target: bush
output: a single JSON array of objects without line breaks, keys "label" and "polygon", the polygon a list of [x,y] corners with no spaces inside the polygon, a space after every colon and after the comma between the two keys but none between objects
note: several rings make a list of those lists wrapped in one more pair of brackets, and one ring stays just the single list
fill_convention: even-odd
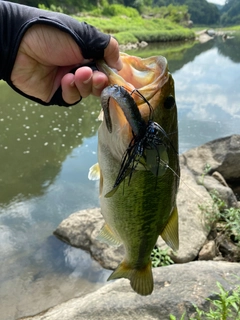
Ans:
[{"label": "bush", "polygon": [[51,4],[49,8],[47,7],[43,4],[38,4],[38,8],[44,10],[50,11],[63,13],[64,11],[64,9],[63,8],[59,6],[55,6],[54,4]]},{"label": "bush", "polygon": [[174,30],[154,31],[138,31],[134,32],[133,30],[133,35],[140,41],[145,41],[149,43],[154,42],[159,42],[178,41],[182,40],[191,39],[195,37],[195,36],[193,32],[189,30],[184,30],[180,29],[182,30]]},{"label": "bush", "polygon": [[102,14],[108,16],[121,16],[134,17],[138,17],[139,15],[138,11],[135,9],[130,7],[126,7],[122,5],[114,4],[113,5],[105,6],[102,11]]},{"label": "bush", "polygon": [[137,43],[138,41],[138,40],[132,33],[128,32],[120,32],[116,34],[115,33],[115,37],[119,43],[124,45],[130,43]]}]

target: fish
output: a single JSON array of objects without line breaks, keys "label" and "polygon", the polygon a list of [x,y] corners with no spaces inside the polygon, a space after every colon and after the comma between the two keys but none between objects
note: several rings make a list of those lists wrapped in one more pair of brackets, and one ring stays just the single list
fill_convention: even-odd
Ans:
[{"label": "fish", "polygon": [[100,179],[99,186],[99,198],[101,211],[105,222],[98,236],[99,240],[115,246],[124,245],[125,254],[122,261],[107,280],[123,278],[129,279],[132,289],[137,293],[144,296],[150,295],[153,291],[154,287],[151,258],[151,253],[159,236],[176,252],[179,246],[178,227],[178,214],[176,202],[176,198],[179,185],[180,173],[178,150],[178,122],[173,79],[169,71],[166,58],[159,56],[144,58],[137,57],[121,53],[123,68],[118,72],[109,67],[103,60],[98,62],[98,68],[107,75],[109,83],[103,91],[101,96],[102,112],[102,122],[98,130],[98,163],[91,167],[89,171],[89,178],[93,180]]}]

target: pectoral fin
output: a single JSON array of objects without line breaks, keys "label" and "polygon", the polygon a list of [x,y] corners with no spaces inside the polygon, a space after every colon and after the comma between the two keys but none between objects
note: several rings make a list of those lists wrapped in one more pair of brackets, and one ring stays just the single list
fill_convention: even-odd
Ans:
[{"label": "pectoral fin", "polygon": [[97,237],[98,240],[102,242],[106,243],[112,246],[120,246],[121,244],[121,242],[111,229],[108,224],[104,224],[104,225],[100,231]]},{"label": "pectoral fin", "polygon": [[161,232],[161,236],[166,243],[168,245],[175,251],[177,251],[179,247],[179,243],[178,226],[178,211],[176,206],[173,210],[169,220],[162,233]]},{"label": "pectoral fin", "polygon": [[100,178],[100,168],[98,163],[95,164],[91,167],[90,167],[88,175],[88,179],[91,180],[99,180]]}]

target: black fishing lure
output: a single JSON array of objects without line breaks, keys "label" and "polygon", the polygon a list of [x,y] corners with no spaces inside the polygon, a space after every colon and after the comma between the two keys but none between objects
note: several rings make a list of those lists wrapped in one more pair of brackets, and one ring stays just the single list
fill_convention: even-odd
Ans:
[{"label": "black fishing lure", "polygon": [[[128,147],[123,156],[120,169],[112,190],[104,196],[109,197],[113,195],[117,188],[124,179],[129,175],[129,184],[133,173],[139,164],[143,166],[143,168],[150,170],[156,177],[163,175],[167,169],[169,160],[167,150],[170,146],[176,152],[164,129],[157,123],[152,120],[153,116],[153,108],[143,95],[136,89],[130,93],[122,86],[113,85],[104,89],[101,100],[105,119],[108,130],[111,132],[112,128],[111,119],[109,111],[109,101],[111,97],[116,100],[123,111],[125,116],[131,127],[133,132],[133,137]],[[147,125],[142,118],[136,103],[132,96],[133,93],[140,95],[148,105],[150,110],[150,115]]]}]

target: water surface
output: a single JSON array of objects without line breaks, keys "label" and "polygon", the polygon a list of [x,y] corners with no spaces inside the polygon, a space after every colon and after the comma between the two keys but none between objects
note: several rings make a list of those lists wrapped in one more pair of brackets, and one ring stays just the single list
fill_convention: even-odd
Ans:
[{"label": "water surface", "polygon": [[[72,213],[82,209],[98,206],[98,184],[87,180],[88,168],[97,161],[97,129],[99,125],[97,118],[100,108],[99,99],[91,97],[71,108],[49,107],[40,106],[16,94],[5,83],[0,83],[0,131],[0,157],[1,161],[0,182],[0,300],[1,320],[12,320],[27,315],[35,314],[56,304],[91,291],[104,284],[110,272],[104,270],[83,251],[69,246],[56,239],[52,234],[60,222]],[[179,117],[179,131],[180,153],[211,140],[236,133],[240,135],[240,93],[239,89],[240,77],[240,41],[236,38],[224,42],[219,38],[204,44],[182,44],[179,48],[172,44],[168,46],[160,44],[148,47],[137,54],[145,56],[164,53],[169,62],[169,66],[174,78]]]}]

